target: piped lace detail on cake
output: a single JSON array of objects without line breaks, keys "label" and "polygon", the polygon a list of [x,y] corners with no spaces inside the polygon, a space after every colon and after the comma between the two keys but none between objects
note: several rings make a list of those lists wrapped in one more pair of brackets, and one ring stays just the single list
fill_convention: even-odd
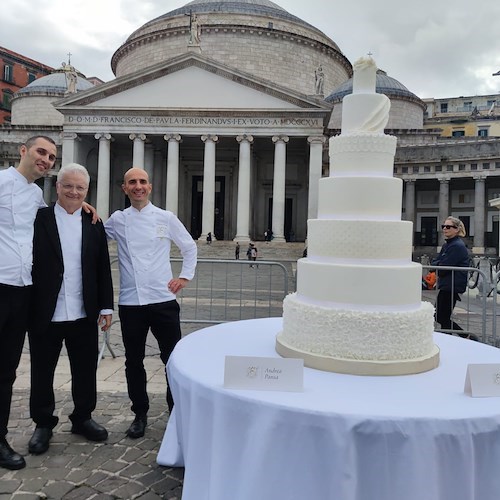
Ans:
[{"label": "piped lace detail on cake", "polygon": [[420,308],[415,311],[396,312],[337,310],[305,303],[298,300],[295,293],[285,297],[283,330],[286,334],[286,342],[297,349],[319,355],[356,360],[407,360],[428,354],[433,349],[433,339],[429,334],[433,329],[433,305],[423,301]]}]

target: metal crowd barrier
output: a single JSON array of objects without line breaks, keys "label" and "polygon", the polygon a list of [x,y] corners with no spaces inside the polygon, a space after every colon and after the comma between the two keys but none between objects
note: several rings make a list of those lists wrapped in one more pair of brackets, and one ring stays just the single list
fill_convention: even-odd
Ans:
[{"label": "metal crowd barrier", "polygon": [[[461,296],[461,300],[457,302],[450,319],[461,326],[464,330],[443,330],[436,322],[436,331],[455,334],[475,334],[481,342],[496,346],[500,346],[496,331],[497,300],[498,296],[497,286],[499,273],[492,273],[478,262],[477,267],[436,266],[430,265],[422,265],[423,275],[432,270],[452,270],[452,287],[453,289],[454,272],[461,272],[466,271],[468,275],[468,282],[466,291]],[[437,286],[432,290],[422,290],[422,299],[435,304],[438,291]]]},{"label": "metal crowd barrier", "polygon": [[[178,294],[177,299],[181,308],[181,322],[188,323],[200,323],[211,324],[248,319],[282,316],[282,301],[288,293],[290,276],[286,265],[279,262],[269,261],[227,260],[213,259],[199,259],[195,276],[192,282]],[[182,259],[172,259],[173,276],[179,275]]]},{"label": "metal crowd barrier", "polygon": [[[240,320],[282,316],[282,300],[294,286],[292,280],[291,263],[287,263],[259,260],[255,261],[241,260],[198,259],[195,277],[177,296],[180,307],[181,323],[190,324],[204,324],[208,325]],[[101,360],[107,350],[115,357],[110,341],[110,330],[104,332],[98,360]],[[116,304],[118,300],[119,280],[118,259],[111,259]],[[182,258],[171,258],[173,276],[179,276],[182,264]],[[115,307],[114,325],[118,323],[117,307]]]}]

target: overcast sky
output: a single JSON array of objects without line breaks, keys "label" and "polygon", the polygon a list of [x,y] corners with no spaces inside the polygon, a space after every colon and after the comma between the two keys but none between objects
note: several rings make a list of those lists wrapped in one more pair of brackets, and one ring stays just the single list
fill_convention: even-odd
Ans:
[{"label": "overcast sky", "polygon": [[[371,51],[378,66],[422,98],[467,96],[500,92],[500,77],[491,74],[500,70],[500,0],[483,0],[479,2],[468,0],[341,0],[277,0],[278,5],[321,30],[334,41],[351,62]],[[188,0],[2,0],[0,45],[56,68],[67,59],[67,53],[71,52],[71,63],[86,76],[97,76],[107,82],[114,77],[110,67],[111,56],[133,31],[152,19],[186,4]]]}]

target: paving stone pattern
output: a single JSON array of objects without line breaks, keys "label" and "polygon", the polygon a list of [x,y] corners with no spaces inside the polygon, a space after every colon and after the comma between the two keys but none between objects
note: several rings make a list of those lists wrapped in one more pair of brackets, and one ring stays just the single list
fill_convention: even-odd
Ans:
[{"label": "paving stone pattern", "polygon": [[97,408],[93,415],[96,420],[108,429],[109,437],[105,443],[92,443],[70,432],[71,425],[68,418],[73,406],[70,391],[56,391],[57,416],[61,419],[55,429],[49,450],[44,454],[36,456],[28,454],[28,443],[33,430],[33,424],[29,416],[29,389],[15,390],[11,414],[8,438],[14,449],[25,456],[27,467],[19,471],[0,470],[0,500],[33,500],[37,499],[88,500],[134,499],[149,500],[160,499],[177,500],[181,498],[184,469],[158,466],[156,462],[157,453],[168,419],[168,412],[164,394],[150,394],[150,404],[149,421],[145,436],[136,440],[129,438],[124,434],[132,419],[128,394],[121,392],[99,394]]}]

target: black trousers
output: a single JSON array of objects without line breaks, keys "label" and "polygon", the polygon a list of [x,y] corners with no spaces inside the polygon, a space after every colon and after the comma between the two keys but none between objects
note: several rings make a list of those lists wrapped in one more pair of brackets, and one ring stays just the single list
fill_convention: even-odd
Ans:
[{"label": "black trousers", "polygon": [[[119,314],[126,359],[125,367],[128,392],[132,405],[131,410],[138,415],[148,414],[149,406],[149,399],[147,393],[147,378],[144,363],[146,341],[149,328],[157,341],[160,351],[161,360],[166,364],[172,351],[181,337],[179,306],[176,300],[161,303],[138,306],[131,306],[119,305]],[[173,407],[173,400],[167,380],[167,404],[171,411]]]},{"label": "black trousers", "polygon": [[458,324],[451,320],[451,315],[455,306],[457,301],[460,300],[459,294],[444,290],[439,290],[436,301],[436,321],[440,324],[442,329],[449,330],[463,330]]},{"label": "black trousers", "polygon": [[6,437],[11,405],[13,385],[16,378],[16,372],[21,356],[25,338],[31,291],[31,287],[19,287],[0,284],[0,438]]},{"label": "black trousers", "polygon": [[46,332],[29,332],[31,363],[31,382],[30,405],[31,417],[38,426],[54,428],[59,419],[54,415],[55,403],[53,384],[55,371],[64,340],[70,364],[72,393],[74,405],[73,413],[69,417],[73,423],[77,424],[89,419],[96,406],[96,400],[97,388],[96,377],[98,354],[98,328],[97,321],[90,321],[85,318],[76,321],[62,322],[52,322]]}]

